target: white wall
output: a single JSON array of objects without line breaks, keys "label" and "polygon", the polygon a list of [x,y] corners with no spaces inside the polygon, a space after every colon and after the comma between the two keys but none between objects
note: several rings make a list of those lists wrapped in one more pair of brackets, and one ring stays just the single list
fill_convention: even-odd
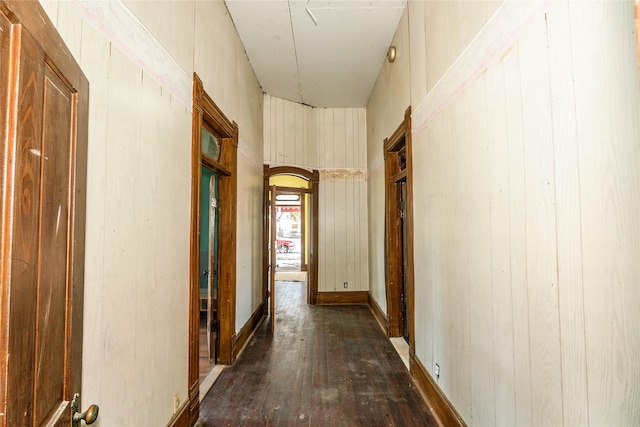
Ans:
[{"label": "white wall", "polygon": [[385,263],[385,181],[384,158],[384,139],[390,137],[403,121],[406,109],[410,106],[410,72],[408,10],[405,9],[391,44],[396,47],[397,56],[393,63],[385,61],[377,80],[367,106],[367,148],[369,247],[368,259],[370,283],[370,292],[382,310],[386,312]]},{"label": "white wall", "polygon": [[[265,94],[264,109],[264,161],[272,166],[285,165],[301,167],[309,170],[318,169],[320,173],[319,208],[319,281],[318,288],[319,292],[334,291],[368,291],[367,253],[368,239],[367,226],[366,137],[366,111],[362,108],[314,108]],[[348,288],[344,288],[344,282],[348,282]]]},{"label": "white wall", "polygon": [[[488,20],[493,12],[506,11],[494,2],[409,2],[411,101],[414,111],[427,96],[421,108],[436,111],[413,129],[415,257],[416,355],[431,373],[436,362],[441,366],[439,385],[469,425],[637,425],[640,420],[640,366],[636,362],[640,341],[636,326],[640,323],[640,270],[636,267],[640,254],[640,120],[640,91],[632,2],[555,2],[524,20],[524,32],[486,63],[477,75],[456,82],[452,64]],[[378,99],[386,97],[392,83],[379,79],[368,109],[368,120],[380,119]],[[450,97],[433,96],[441,77],[452,77]],[[512,11],[527,4],[504,2]],[[435,109],[435,101],[443,101],[442,110]],[[400,106],[392,113],[400,118]]]},{"label": "white wall", "polygon": [[[238,165],[238,235],[236,331],[240,329],[261,301],[261,250],[262,158],[262,93],[223,2],[171,1],[138,2],[127,1],[126,6],[137,18],[124,20],[127,25],[142,25],[162,46],[165,52],[160,60],[170,64],[178,81],[187,78],[186,99],[180,98],[180,87],[170,87],[171,79],[161,84],[155,80],[157,69],[140,66],[132,58],[142,55],[132,43],[127,55],[113,42],[93,27],[92,20],[80,15],[64,0],[42,3],[90,82],[90,97],[87,223],[83,372],[83,406],[96,402],[101,408],[97,426],[165,426],[173,414],[174,395],[183,403],[187,401],[190,201],[191,164],[191,77],[194,70],[202,78],[205,89],[228,117],[238,123],[240,134]],[[117,8],[123,3],[111,2],[102,4]]]}]

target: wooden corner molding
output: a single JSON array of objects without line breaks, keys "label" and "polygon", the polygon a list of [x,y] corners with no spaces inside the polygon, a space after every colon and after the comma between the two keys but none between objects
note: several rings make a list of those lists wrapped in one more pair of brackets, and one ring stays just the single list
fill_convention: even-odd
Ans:
[{"label": "wooden corner molding", "polygon": [[418,358],[414,355],[410,355],[410,363],[413,368],[413,372],[414,378],[422,395],[431,411],[437,419],[439,425],[450,427],[456,426],[461,427],[466,427],[466,424],[462,418],[431,376]]}]

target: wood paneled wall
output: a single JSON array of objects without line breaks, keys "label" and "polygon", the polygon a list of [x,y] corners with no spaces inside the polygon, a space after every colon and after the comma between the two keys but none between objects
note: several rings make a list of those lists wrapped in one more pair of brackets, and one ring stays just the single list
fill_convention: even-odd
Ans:
[{"label": "wood paneled wall", "polygon": [[[447,100],[443,110],[414,132],[416,355],[432,374],[435,363],[440,365],[439,385],[469,425],[636,425],[640,420],[640,366],[635,360],[640,348],[640,339],[636,329],[640,322],[640,271],[637,266],[640,255],[640,94],[632,2],[554,2],[532,19],[520,37],[478,76]],[[499,6],[495,3],[463,2],[408,2],[411,104],[418,105]],[[395,81],[378,80],[367,113],[368,120],[377,124],[390,114],[381,105]],[[372,251],[384,243],[372,232]],[[370,209],[376,209],[375,196],[369,195]],[[370,221],[379,214],[369,211]]]},{"label": "wood paneled wall", "polygon": [[367,106],[367,155],[369,246],[368,252],[370,293],[380,307],[386,314],[385,253],[385,198],[384,139],[389,138],[404,120],[404,112],[410,104],[410,68],[408,10],[405,9],[391,44],[396,47],[397,57],[393,63],[384,62]]},{"label": "wood paneled wall", "polygon": [[[366,111],[362,108],[314,108],[265,94],[264,109],[264,160],[271,165],[288,165],[320,170],[319,217],[319,292],[330,291],[368,291],[367,248],[368,243],[367,220],[366,139]],[[344,282],[348,282],[348,288],[344,288]]]},{"label": "wood paneled wall", "polygon": [[[82,401],[100,405],[100,425],[165,426],[173,416],[175,395],[182,404],[187,401],[189,266],[189,221],[191,114],[189,105],[153,79],[153,71],[142,68],[70,6],[71,2],[52,0],[42,4],[90,81],[90,106],[85,284],[85,332]],[[240,131],[238,176],[237,297],[236,330],[246,323],[261,301],[261,273],[262,93],[223,2],[126,2],[126,6],[166,51],[165,61],[174,61],[184,75],[191,76],[195,70],[204,81],[205,88],[227,115],[238,123]],[[120,2],[112,2],[109,7],[121,7]]]}]

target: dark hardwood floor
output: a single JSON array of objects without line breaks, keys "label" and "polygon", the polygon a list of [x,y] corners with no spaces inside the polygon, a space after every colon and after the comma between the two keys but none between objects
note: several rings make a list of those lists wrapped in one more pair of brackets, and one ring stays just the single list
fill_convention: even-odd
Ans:
[{"label": "dark hardwood floor", "polygon": [[201,404],[201,417],[205,426],[436,426],[435,422],[400,358],[366,306],[310,306],[306,304],[304,282],[277,282],[276,332],[272,336],[267,329],[268,321],[263,322],[235,364],[225,369]]}]

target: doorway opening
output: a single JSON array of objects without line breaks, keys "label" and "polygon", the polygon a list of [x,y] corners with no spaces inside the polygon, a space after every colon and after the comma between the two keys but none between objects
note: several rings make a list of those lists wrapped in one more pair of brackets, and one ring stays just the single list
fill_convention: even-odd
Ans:
[{"label": "doorway opening", "polygon": [[385,170],[385,214],[386,218],[385,229],[386,287],[389,337],[402,337],[409,346],[409,356],[410,368],[412,372],[415,352],[414,325],[413,250],[412,166],[410,107],[406,110],[404,120],[392,136],[384,140]]},{"label": "doorway opening", "polygon": [[[199,376],[201,384],[211,372],[217,361],[220,348],[219,335],[218,302],[219,239],[218,208],[219,186],[219,174],[203,165],[201,171],[200,214],[200,287],[199,360]],[[203,133],[208,130],[203,129]]]},{"label": "doorway opening", "polygon": [[[269,297],[271,302],[275,301],[275,281],[295,281],[306,282],[308,304],[315,304],[317,295],[317,222],[318,212],[317,195],[319,179],[318,171],[311,172],[304,169],[292,167],[272,167],[264,165],[264,203],[263,272],[263,300],[266,304]],[[270,304],[271,322],[275,325],[274,304]]]},{"label": "doorway opening", "polygon": [[[219,366],[232,364],[234,360],[233,337],[235,330],[236,285],[237,171],[238,126],[226,117],[204,90],[201,80],[194,73],[194,100],[192,130],[191,232],[190,275],[189,351],[189,425],[195,425],[199,418],[199,402],[213,383],[212,376],[220,371]],[[204,379],[201,384],[201,374]]]}]

